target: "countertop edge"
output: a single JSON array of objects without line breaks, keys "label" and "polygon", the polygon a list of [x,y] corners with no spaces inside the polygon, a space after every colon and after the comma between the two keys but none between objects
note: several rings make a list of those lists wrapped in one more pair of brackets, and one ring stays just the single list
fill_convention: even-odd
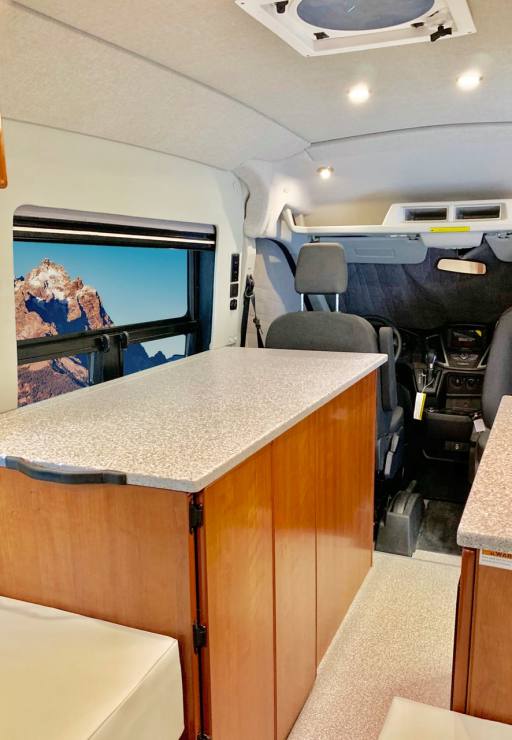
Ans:
[{"label": "countertop edge", "polygon": [[481,550],[487,549],[505,553],[512,553],[512,542],[511,538],[507,536],[499,537],[495,535],[486,535],[479,533],[468,531],[463,531],[457,534],[457,544],[461,547],[468,549]]},{"label": "countertop edge", "polygon": [[[127,478],[127,484],[167,490],[190,494],[197,493],[218,480],[226,474],[301,421],[375,371],[387,362],[387,355],[375,354],[375,357],[367,367],[353,374],[349,380],[344,381],[334,390],[308,406],[287,420],[277,426],[245,449],[228,459],[223,463],[195,480],[183,479],[174,480],[140,473],[130,473],[122,469],[115,469],[121,473],[125,473]],[[56,463],[52,467],[68,472],[101,472],[101,469],[88,466],[73,466]],[[9,455],[0,452],[0,468],[5,468],[6,459]],[[49,465],[48,461],[44,460],[31,458],[31,462]]]},{"label": "countertop edge", "polygon": [[[457,543],[460,547],[478,550],[486,549],[506,553],[512,553],[512,537],[510,518],[503,518],[510,513],[496,505],[495,498],[498,490],[502,493],[504,486],[506,493],[506,503],[509,504],[508,491],[510,487],[510,502],[512,506],[512,478],[508,469],[498,469],[495,477],[496,456],[500,457],[500,447],[503,443],[504,430],[508,431],[509,423],[506,414],[510,414],[511,396],[504,395],[501,400],[492,429],[477,472],[468,496],[457,532]],[[501,527],[503,534],[498,533]]]}]

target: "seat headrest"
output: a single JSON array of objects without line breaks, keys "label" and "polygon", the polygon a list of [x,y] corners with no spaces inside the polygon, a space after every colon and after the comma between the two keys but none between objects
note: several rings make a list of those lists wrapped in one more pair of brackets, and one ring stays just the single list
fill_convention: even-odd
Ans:
[{"label": "seat headrest", "polygon": [[345,292],[347,288],[348,276],[347,263],[344,249],[339,243],[318,243],[306,244],[301,247],[298,257],[295,280],[295,290],[301,294],[340,294]]}]

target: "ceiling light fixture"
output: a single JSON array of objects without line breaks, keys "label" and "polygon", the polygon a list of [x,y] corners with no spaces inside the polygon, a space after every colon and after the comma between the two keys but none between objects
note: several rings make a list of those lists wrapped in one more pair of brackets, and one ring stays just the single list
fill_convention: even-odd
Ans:
[{"label": "ceiling light fixture", "polygon": [[351,102],[355,104],[360,104],[365,102],[369,99],[370,95],[370,91],[367,85],[363,83],[361,83],[349,89],[348,96]]},{"label": "ceiling light fixture", "polygon": [[332,175],[334,172],[334,168],[331,166],[323,166],[317,169],[317,173],[321,179],[326,180],[330,179]]},{"label": "ceiling light fixture", "polygon": [[478,87],[482,80],[482,76],[479,72],[474,70],[471,70],[464,73],[457,78],[457,84],[460,89],[464,91],[472,91]]}]

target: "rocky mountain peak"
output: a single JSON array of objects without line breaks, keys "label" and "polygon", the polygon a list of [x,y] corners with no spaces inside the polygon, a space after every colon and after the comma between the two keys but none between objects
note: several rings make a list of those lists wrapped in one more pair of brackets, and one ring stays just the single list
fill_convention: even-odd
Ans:
[{"label": "rocky mountain peak", "polygon": [[[25,276],[14,279],[17,340],[77,332],[92,331],[112,326],[113,322],[104,307],[100,296],[95,288],[85,284],[79,276],[72,278],[63,266],[46,257]],[[45,360],[20,367],[18,372],[19,404],[23,405],[41,400],[89,385],[89,358],[86,354],[72,357],[65,357],[54,360]],[[150,357],[142,344],[132,344],[124,352],[124,373],[128,374],[159,365],[176,358],[167,358],[161,351]]]},{"label": "rocky mountain peak", "polygon": [[113,322],[105,310],[97,291],[93,288],[84,284],[82,279],[78,276],[72,279],[64,267],[48,258],[45,258],[24,277],[18,278],[15,284],[18,337],[25,334],[25,324],[30,323],[30,336],[42,336],[54,333],[66,333],[99,329],[105,326],[111,326]]}]

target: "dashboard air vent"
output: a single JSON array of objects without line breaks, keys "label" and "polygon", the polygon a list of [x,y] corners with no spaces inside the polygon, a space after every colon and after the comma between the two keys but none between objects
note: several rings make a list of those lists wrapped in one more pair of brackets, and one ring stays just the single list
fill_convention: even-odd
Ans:
[{"label": "dashboard air vent", "polygon": [[404,221],[411,222],[443,221],[447,221],[447,208],[441,207],[413,207],[404,209]]},{"label": "dashboard air vent", "polygon": [[501,219],[501,204],[485,204],[487,205],[461,206],[456,208],[456,220],[478,220]]}]

